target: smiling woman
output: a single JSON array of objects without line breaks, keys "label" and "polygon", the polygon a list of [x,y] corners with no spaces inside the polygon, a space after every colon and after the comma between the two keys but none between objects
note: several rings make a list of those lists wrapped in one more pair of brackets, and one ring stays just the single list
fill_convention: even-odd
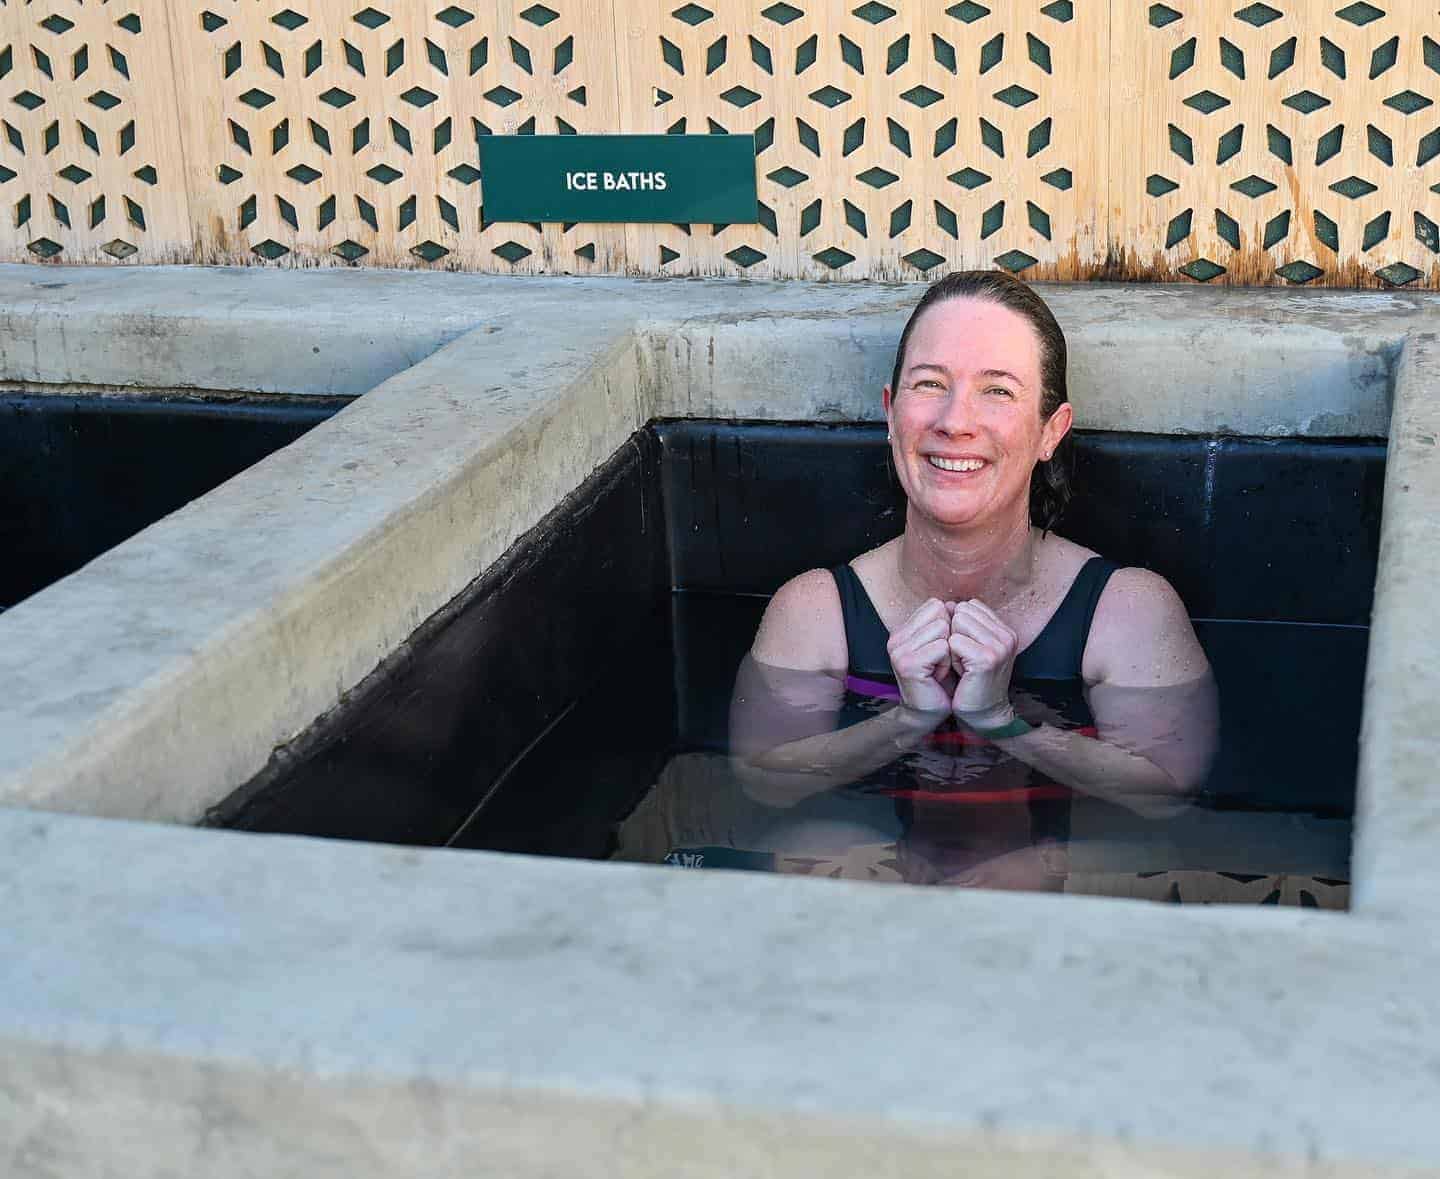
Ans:
[{"label": "smiling woman", "polygon": [[875,831],[874,852],[913,882],[1057,890],[1064,886],[1071,798],[1084,794],[1154,818],[1176,814],[1203,780],[1215,751],[1217,700],[1209,666],[1180,599],[1164,578],[1141,568],[1122,568],[1052,531],[1069,498],[1067,440],[1074,416],[1066,391],[1065,338],[1047,306],[1028,286],[1001,271],[950,274],[927,290],[901,335],[892,380],[882,393],[894,467],[908,502],[903,534],[833,570],[813,569],[784,584],[771,602],[736,682],[731,733],[736,770],[753,796],[801,815],[818,797],[838,793],[893,798],[900,838],[882,824]]}]

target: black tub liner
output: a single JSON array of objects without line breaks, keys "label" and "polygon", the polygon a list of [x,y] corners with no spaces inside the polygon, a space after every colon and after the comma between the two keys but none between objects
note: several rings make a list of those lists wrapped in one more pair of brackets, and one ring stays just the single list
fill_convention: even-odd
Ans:
[{"label": "black tub liner", "polygon": [[16,604],[294,440],[347,405],[352,398],[288,399],[264,397],[218,401],[183,398],[22,393],[0,393],[0,553],[0,609]]},{"label": "black tub liner", "polygon": [[[723,748],[728,682],[768,594],[794,573],[843,560],[898,533],[905,507],[888,461],[883,427],[689,421],[653,422],[332,711],[274,757],[265,772],[213,810],[206,822],[239,828],[426,845],[446,844],[597,857],[607,855],[612,827],[649,787],[660,764],[676,748]],[[1166,575],[1181,594],[1207,647],[1245,691],[1222,692],[1222,725],[1261,736],[1226,746],[1207,805],[1340,816],[1352,813],[1360,696],[1377,552],[1385,451],[1382,440],[1278,440],[1077,432],[1074,504],[1057,531],[1124,564],[1144,565]],[[1248,713],[1258,700],[1268,709],[1263,727]]]}]

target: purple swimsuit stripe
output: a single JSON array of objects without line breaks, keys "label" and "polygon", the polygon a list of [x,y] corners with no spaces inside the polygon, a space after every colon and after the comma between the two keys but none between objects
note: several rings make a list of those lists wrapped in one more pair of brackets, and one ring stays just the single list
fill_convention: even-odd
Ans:
[{"label": "purple swimsuit stripe", "polygon": [[901,695],[897,686],[883,682],[863,678],[851,675],[847,675],[845,679],[845,688],[858,694],[886,699],[899,700]]}]

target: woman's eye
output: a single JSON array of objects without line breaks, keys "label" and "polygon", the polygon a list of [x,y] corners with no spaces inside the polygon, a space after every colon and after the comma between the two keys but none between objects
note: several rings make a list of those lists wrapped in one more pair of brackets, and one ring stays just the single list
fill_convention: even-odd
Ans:
[{"label": "woman's eye", "polygon": [[1004,387],[991,387],[985,392],[992,394],[999,394],[1006,397],[1012,397],[1013,395],[1011,391]]}]

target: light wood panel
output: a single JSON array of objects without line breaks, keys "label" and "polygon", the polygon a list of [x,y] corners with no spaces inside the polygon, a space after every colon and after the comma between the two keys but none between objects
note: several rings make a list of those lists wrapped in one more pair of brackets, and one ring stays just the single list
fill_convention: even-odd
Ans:
[{"label": "light wood panel", "polygon": [[47,3],[8,3],[0,11],[0,257],[12,261],[101,262],[170,262],[190,260],[192,249],[166,8],[159,0],[80,4],[77,0]]},{"label": "light wood panel", "polygon": [[662,273],[748,273],[757,276],[915,278],[959,266],[1000,266],[1031,277],[1085,277],[1104,256],[1106,109],[1090,101],[1109,38],[1106,7],[1090,3],[947,3],[943,0],[848,3],[700,2],[633,6],[619,63],[627,127],[646,132],[754,131],[764,225],[722,227],[634,227],[629,234],[633,266]]},{"label": "light wood panel", "polygon": [[174,32],[184,104],[182,112],[198,260],[210,262],[293,261],[306,264],[341,262],[528,272],[603,271],[622,266],[623,234],[613,227],[485,224],[476,143],[483,134],[601,132],[615,129],[617,105],[609,0],[495,0],[421,4],[411,0],[277,0],[204,0],[192,5],[176,0]]},{"label": "light wood panel", "polygon": [[1431,0],[1383,0],[1379,3],[1210,4],[1192,0],[1117,4],[1111,71],[1116,83],[1111,159],[1117,197],[1113,233],[1121,276],[1332,285],[1440,285],[1440,8]]},{"label": "light wood panel", "polygon": [[[1217,2],[1198,0],[574,0],[13,0],[0,8],[0,258],[29,261],[181,261],[284,265],[360,264],[500,271],[922,280],[952,268],[1001,266],[1030,279],[1115,279],[1440,288],[1440,0]],[[709,132],[756,132],[762,223],[728,226],[486,225],[476,137],[488,133]]]}]

